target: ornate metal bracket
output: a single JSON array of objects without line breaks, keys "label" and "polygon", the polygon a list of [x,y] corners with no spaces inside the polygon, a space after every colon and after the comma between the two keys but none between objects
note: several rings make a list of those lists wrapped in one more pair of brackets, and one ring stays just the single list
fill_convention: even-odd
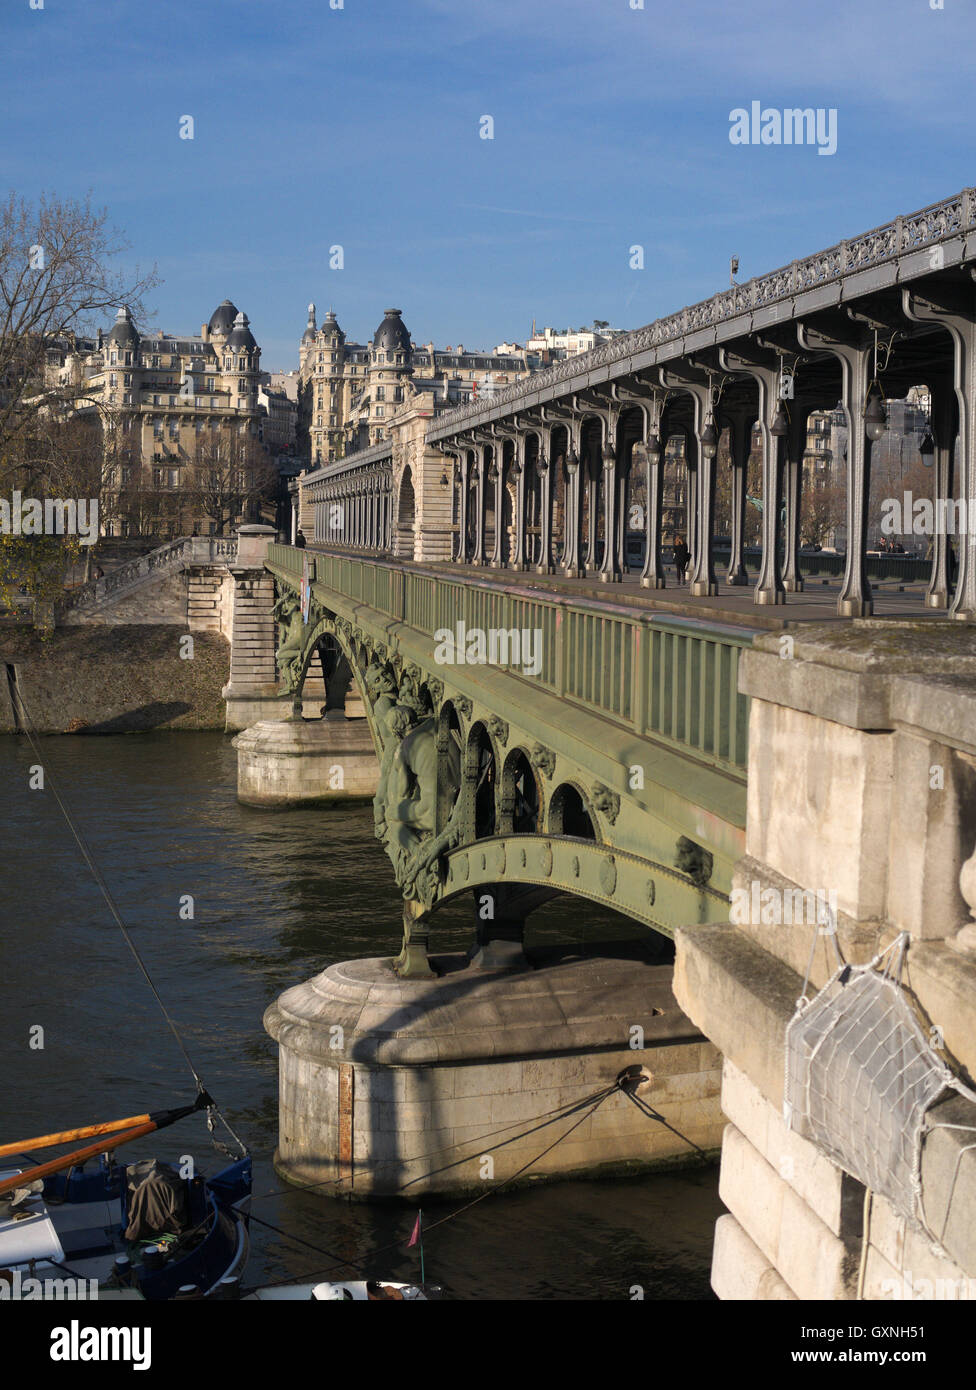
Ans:
[{"label": "ornate metal bracket", "polygon": [[620,803],[620,796],[604,785],[597,783],[591,788],[591,803],[595,809],[603,814],[611,824],[615,823],[619,811]]},{"label": "ornate metal bracket", "polygon": [[489,715],[485,721],[486,727],[494,738],[503,746],[507,745],[509,734],[509,724],[496,715]]},{"label": "ornate metal bracket", "polygon": [[710,880],[713,868],[713,855],[695,842],[683,836],[677,840],[675,867],[690,878],[699,887],[703,887]]},{"label": "ornate metal bracket", "polygon": [[543,773],[547,780],[551,780],[554,774],[556,759],[555,754],[548,748],[536,742],[530,751],[530,763]]}]

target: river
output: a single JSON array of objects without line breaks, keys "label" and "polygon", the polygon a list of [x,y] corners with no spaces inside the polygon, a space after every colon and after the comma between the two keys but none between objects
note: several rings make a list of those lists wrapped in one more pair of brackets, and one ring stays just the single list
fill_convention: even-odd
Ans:
[{"label": "river", "polygon": [[[227,738],[214,733],[46,738],[40,744],[46,786],[31,789],[33,754],[25,738],[0,737],[0,777],[4,806],[0,861],[0,976],[2,980],[0,1130],[3,1141],[188,1102],[195,1092],[186,1065],[78,850],[51,794],[52,779],[89,843],[128,926],[206,1084],[255,1156],[254,1214],[317,1248],[357,1262],[364,1276],[416,1279],[416,1251],[386,1247],[409,1236],[414,1212],[397,1204],[353,1204],[285,1188],[271,1166],[277,1127],[277,1057],[261,1023],[264,1008],[283,990],[339,959],[394,954],[399,944],[398,900],[388,862],[374,836],[369,805],[273,813],[240,806],[236,799],[236,755]],[[716,1167],[628,1179],[556,1183],[492,1196],[429,1236],[425,1271],[458,1299],[627,1299],[638,1286],[646,1299],[706,1299],[713,1224],[720,1212]],[[298,1278],[327,1266],[330,1259],[254,1222],[247,1283]],[[620,920],[564,900],[532,918],[534,939],[572,940],[596,950],[601,937],[620,936]],[[148,1151],[167,1159],[191,1152],[204,1172],[220,1167],[200,1117],[192,1117],[154,1140]],[[470,911],[458,908],[435,920],[430,949],[457,949],[470,939]],[[186,918],[185,895],[193,897],[193,919]]]}]

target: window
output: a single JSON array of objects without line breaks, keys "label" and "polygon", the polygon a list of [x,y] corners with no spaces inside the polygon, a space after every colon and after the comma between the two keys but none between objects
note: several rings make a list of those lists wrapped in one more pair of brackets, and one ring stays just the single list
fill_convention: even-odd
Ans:
[{"label": "window", "polygon": [[204,427],[204,421],[200,419],[194,420],[194,431],[198,434],[202,432]]},{"label": "window", "polygon": [[124,374],[123,383],[125,387],[131,386],[131,374],[129,373]]},{"label": "window", "polygon": [[158,355],[153,355],[151,359],[151,364],[153,368],[158,368],[160,364],[160,360]]},{"label": "window", "polygon": [[170,394],[168,400],[170,406],[175,406],[177,399],[175,394]]},{"label": "window", "polygon": [[385,412],[383,406],[379,405],[375,407],[375,417],[383,417]]},{"label": "window", "polygon": [[153,469],[153,482],[154,486],[159,487],[162,485],[163,477],[163,470],[157,467]]},{"label": "window", "polygon": [[178,488],[180,480],[179,469],[170,469],[168,475],[168,483],[171,488]]},{"label": "window", "polygon": [[162,422],[159,422],[154,425],[154,439],[162,439],[164,432]]},{"label": "window", "polygon": [[110,357],[110,365],[116,365],[118,361],[118,356],[117,351],[112,351]]},{"label": "window", "polygon": [[132,366],[132,355],[133,355],[131,351],[126,351],[124,355],[124,366]]},{"label": "window", "polygon": [[115,388],[117,384],[117,375],[113,372],[110,376],[109,383],[111,388]]},{"label": "window", "polygon": [[382,386],[378,386],[376,392],[376,399],[380,401],[385,400],[385,388]]}]

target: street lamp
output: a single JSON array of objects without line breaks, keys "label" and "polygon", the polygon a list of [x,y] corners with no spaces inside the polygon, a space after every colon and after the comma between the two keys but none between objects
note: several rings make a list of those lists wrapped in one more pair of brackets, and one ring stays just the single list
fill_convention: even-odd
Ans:
[{"label": "street lamp", "polygon": [[869,396],[864,414],[864,425],[868,439],[873,442],[880,440],[887,426],[887,418],[883,400],[878,392],[871,392]]},{"label": "street lamp", "polygon": [[709,418],[702,432],[701,442],[705,458],[710,461],[717,456],[718,435],[713,420]]},{"label": "street lamp", "polygon": [[787,412],[782,400],[780,400],[777,405],[776,413],[770,427],[771,433],[774,437],[779,438],[785,437],[788,433],[789,423]]}]

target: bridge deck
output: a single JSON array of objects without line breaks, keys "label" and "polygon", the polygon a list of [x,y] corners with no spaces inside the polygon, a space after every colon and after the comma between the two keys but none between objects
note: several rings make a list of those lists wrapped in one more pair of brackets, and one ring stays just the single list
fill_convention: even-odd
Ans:
[{"label": "bridge deck", "polygon": [[[467,566],[463,569],[487,580],[506,581],[525,587],[538,587],[606,602],[622,604],[761,629],[780,629],[798,622],[849,622],[837,614],[837,600],[841,587],[841,579],[807,578],[804,592],[788,594],[786,604],[773,608],[756,606],[753,601],[753,586],[742,587],[719,583],[719,595],[709,598],[691,596],[686,586],[653,591],[641,588],[638,574],[625,575],[620,583],[606,584],[589,578],[575,579]],[[918,619],[945,617],[945,611],[924,607],[925,583],[899,584],[893,581],[873,582],[874,616],[887,619],[898,617]],[[460,565],[427,566],[457,575]]]},{"label": "bridge deck", "polygon": [[[806,576],[804,592],[787,594],[786,603],[776,607],[758,607],[753,600],[753,586],[731,586],[718,579],[719,595],[708,598],[690,596],[687,586],[674,586],[673,573],[669,566],[669,588],[656,591],[641,588],[638,573],[625,574],[621,582],[609,584],[587,577],[578,579],[454,563],[415,562],[395,559],[386,552],[354,550],[348,553],[437,574],[457,580],[466,576],[504,587],[541,590],[549,594],[592,600],[607,604],[725,623],[751,630],[780,630],[798,623],[850,622],[836,613],[842,579]],[[922,581],[872,580],[875,617],[883,619],[901,618],[914,620],[946,618],[945,610],[928,608],[924,604],[926,584]],[[338,547],[310,547],[310,552],[320,549],[326,553],[342,553]]]}]

